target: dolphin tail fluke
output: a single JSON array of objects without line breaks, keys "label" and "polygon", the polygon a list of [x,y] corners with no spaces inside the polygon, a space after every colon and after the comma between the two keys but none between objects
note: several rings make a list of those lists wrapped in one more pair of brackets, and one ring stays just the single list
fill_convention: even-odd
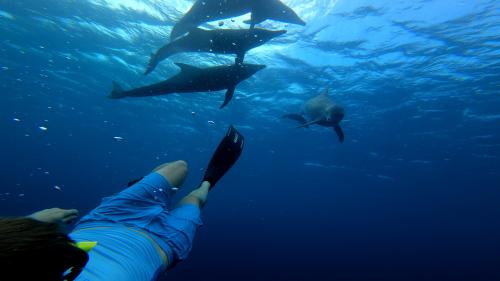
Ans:
[{"label": "dolphin tail fluke", "polygon": [[220,109],[224,108],[230,101],[232,98],[234,94],[235,90],[235,86],[233,86],[227,89],[225,96],[225,99],[223,103],[220,107]]},{"label": "dolphin tail fluke", "polygon": [[340,142],[342,143],[344,140],[344,133],[342,129],[339,125],[336,125],[332,128],[334,128],[334,130],[338,137]]},{"label": "dolphin tail fluke", "polygon": [[259,23],[267,19],[270,19],[288,23],[300,25],[305,26],[306,24],[291,8],[287,6],[279,0],[271,0],[264,5],[260,5],[256,6],[252,12],[252,21],[255,23]]},{"label": "dolphin tail fluke", "polygon": [[145,71],[145,75],[147,75],[153,71],[161,61],[162,61],[179,52],[180,50],[172,43],[168,43],[159,49],[154,53],[151,54],[150,59],[147,66]]},{"label": "dolphin tail fluke", "polygon": [[304,127],[308,128],[309,126],[307,121],[302,115],[298,114],[285,114],[287,115],[283,115],[282,118],[286,118],[289,119],[294,120],[300,123],[302,125],[299,127]]},{"label": "dolphin tail fluke", "polygon": [[121,86],[115,81],[113,81],[113,88],[109,97],[109,98],[113,99],[117,99],[125,97],[125,92]]}]

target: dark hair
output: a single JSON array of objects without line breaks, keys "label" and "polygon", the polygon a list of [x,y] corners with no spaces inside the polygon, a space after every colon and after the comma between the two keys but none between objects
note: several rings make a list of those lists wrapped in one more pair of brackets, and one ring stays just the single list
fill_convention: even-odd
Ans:
[{"label": "dark hair", "polygon": [[78,274],[88,260],[87,253],[70,244],[73,242],[66,234],[62,232],[57,224],[46,223],[28,218],[0,218],[0,279],[5,280],[5,276],[13,279],[11,280],[62,280],[64,273],[71,268],[75,268],[78,272],[74,277]]}]

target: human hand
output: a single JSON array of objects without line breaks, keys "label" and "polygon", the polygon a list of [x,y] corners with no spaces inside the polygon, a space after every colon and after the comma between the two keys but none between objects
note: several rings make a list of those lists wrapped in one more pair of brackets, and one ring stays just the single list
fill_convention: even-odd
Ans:
[{"label": "human hand", "polygon": [[68,224],[78,217],[78,210],[74,209],[69,209],[69,210],[57,208],[53,208],[49,209],[46,209],[32,214],[27,217],[43,222],[49,223]]}]

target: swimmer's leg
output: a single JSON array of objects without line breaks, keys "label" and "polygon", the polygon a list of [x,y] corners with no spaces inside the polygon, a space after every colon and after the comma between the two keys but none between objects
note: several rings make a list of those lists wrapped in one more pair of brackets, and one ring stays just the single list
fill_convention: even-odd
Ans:
[{"label": "swimmer's leg", "polygon": [[178,206],[180,206],[186,204],[191,204],[197,206],[200,210],[206,204],[208,197],[208,193],[210,188],[210,184],[208,181],[204,181],[199,188],[195,189],[181,200],[179,201]]},{"label": "swimmer's leg", "polygon": [[163,176],[172,187],[180,187],[184,182],[187,175],[188,169],[187,163],[182,160],[172,162],[163,164],[155,168],[153,171]]},{"label": "swimmer's leg", "polygon": [[[163,176],[171,186],[175,187],[179,187],[184,181],[186,177],[187,173],[187,163],[181,159],[177,161],[165,163],[155,168],[153,171]],[[130,187],[141,181],[144,177],[139,178],[135,179],[128,182],[127,186]]]},{"label": "swimmer's leg", "polygon": [[171,187],[179,187],[185,180],[188,171],[186,162],[182,160],[164,164],[156,168],[153,172],[126,189],[109,197],[104,198],[99,206],[93,210],[86,216],[81,219],[80,223],[87,221],[96,221],[103,220],[120,222],[142,228],[147,227],[153,218],[170,207],[170,200],[174,193],[169,191]]}]

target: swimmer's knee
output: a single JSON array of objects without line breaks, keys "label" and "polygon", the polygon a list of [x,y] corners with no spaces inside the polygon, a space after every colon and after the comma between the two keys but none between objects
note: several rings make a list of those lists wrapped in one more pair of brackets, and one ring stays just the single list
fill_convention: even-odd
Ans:
[{"label": "swimmer's knee", "polygon": [[188,167],[187,162],[182,160],[176,161],[164,164],[154,170],[161,175],[169,182],[171,186],[177,187],[182,185],[187,175],[188,171]]},{"label": "swimmer's knee", "polygon": [[182,160],[178,160],[170,163],[169,164],[177,169],[185,171],[187,174],[188,165],[186,161]]}]

